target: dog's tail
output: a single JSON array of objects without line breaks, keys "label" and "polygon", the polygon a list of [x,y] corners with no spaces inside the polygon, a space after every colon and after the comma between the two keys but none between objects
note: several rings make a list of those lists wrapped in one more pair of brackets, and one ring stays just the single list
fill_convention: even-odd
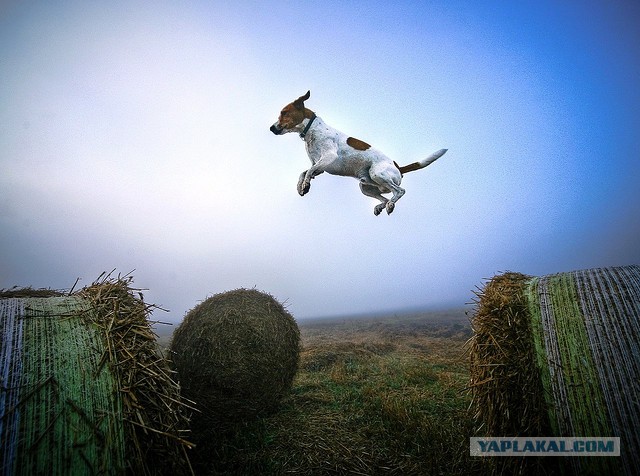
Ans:
[{"label": "dog's tail", "polygon": [[402,166],[398,166],[398,164],[394,162],[397,168],[400,170],[401,174],[421,169],[428,166],[446,153],[448,149],[441,149],[431,154],[431,155],[426,158],[422,160],[408,165]]}]

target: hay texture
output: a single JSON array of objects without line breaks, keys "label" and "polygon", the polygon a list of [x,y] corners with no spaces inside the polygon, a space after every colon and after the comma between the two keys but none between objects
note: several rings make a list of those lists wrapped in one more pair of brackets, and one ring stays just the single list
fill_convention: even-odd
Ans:
[{"label": "hay texture", "polygon": [[112,278],[103,275],[103,279],[71,295],[48,290],[12,290],[0,292],[0,325],[2,344],[0,351],[0,473],[15,475],[47,474],[52,475],[83,474],[187,474],[192,471],[185,451],[190,444],[183,439],[187,428],[186,405],[181,399],[178,386],[172,379],[167,365],[156,353],[156,337],[147,318],[151,308],[129,286],[131,278]]},{"label": "hay texture", "polygon": [[[621,458],[601,457],[565,458],[560,461],[561,470],[567,472],[597,474],[635,474],[640,462],[640,326],[640,266],[626,266],[584,270],[538,277],[507,273],[492,278],[478,293],[477,307],[472,322],[474,334],[470,344],[472,405],[480,434],[488,436],[526,436],[621,437]],[[489,458],[493,460],[508,460],[509,471],[530,472],[530,464],[540,464],[552,471],[551,464],[558,463],[558,458],[545,458],[545,464],[530,458]]]},{"label": "hay texture", "polygon": [[271,295],[252,289],[238,289],[210,297],[189,312],[180,326],[175,331],[171,345],[172,357],[185,396],[195,402],[200,412],[194,419],[194,436],[209,428],[219,428],[252,418],[259,414],[272,411],[290,390],[298,367],[300,347],[300,333],[294,318]]}]

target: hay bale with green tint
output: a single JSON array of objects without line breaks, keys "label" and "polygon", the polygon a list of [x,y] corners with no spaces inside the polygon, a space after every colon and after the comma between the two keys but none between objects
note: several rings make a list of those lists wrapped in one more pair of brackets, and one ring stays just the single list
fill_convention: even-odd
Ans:
[{"label": "hay bale with green tint", "polygon": [[184,439],[187,429],[186,406],[181,400],[178,386],[173,380],[166,362],[158,357],[155,337],[147,317],[151,308],[129,286],[131,278],[115,279],[107,277],[73,294],[47,290],[15,289],[0,292],[0,444],[0,473],[16,475],[46,474],[51,475],[82,474],[187,474],[191,471],[185,449],[191,445]]},{"label": "hay bale with green tint", "polygon": [[201,413],[194,417],[194,432],[209,427],[217,428],[252,418],[259,414],[272,411],[290,390],[298,365],[300,346],[300,333],[294,318],[271,295],[254,290],[239,289],[210,297],[189,312],[182,323],[175,331],[171,345],[172,357],[185,396],[195,402]]},{"label": "hay bale with green tint", "polygon": [[[508,273],[493,277],[478,294],[477,308],[472,321],[474,332],[470,347],[473,407],[479,434],[498,437],[515,436],[621,437],[622,458],[565,458],[563,470],[577,473],[610,474],[617,473],[634,474],[640,463],[640,406],[636,396],[640,394],[640,266],[626,266],[585,270],[539,277]],[[557,458],[544,458],[545,462],[530,458],[491,458],[495,470],[530,471],[533,463],[552,471]]]}]

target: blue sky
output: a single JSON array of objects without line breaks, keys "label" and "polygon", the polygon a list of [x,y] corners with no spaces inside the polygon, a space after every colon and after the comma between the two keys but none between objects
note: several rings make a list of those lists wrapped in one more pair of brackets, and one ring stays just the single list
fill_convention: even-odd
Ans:
[{"label": "blue sky", "polygon": [[[506,269],[536,275],[593,267],[640,263],[640,163],[638,159],[640,123],[640,4],[631,1],[411,2],[87,2],[7,2],[0,5],[0,286],[70,288],[78,277],[85,286],[104,271],[134,272],[136,286],[147,288],[146,299],[171,311],[156,318],[176,321],[206,296],[239,287],[258,287],[285,302],[297,318],[465,305],[485,279]],[[304,198],[296,193],[297,177],[309,164],[302,141],[295,135],[276,137],[268,131],[282,106],[311,89],[307,105],[332,126],[370,143],[401,164],[411,163],[443,147],[450,151],[430,167],[403,177],[406,192],[392,215],[373,216],[374,200],[361,195],[355,179],[321,175]]]}]

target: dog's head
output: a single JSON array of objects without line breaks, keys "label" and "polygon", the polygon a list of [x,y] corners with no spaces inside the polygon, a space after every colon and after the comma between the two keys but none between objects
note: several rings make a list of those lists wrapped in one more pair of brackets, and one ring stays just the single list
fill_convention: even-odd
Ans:
[{"label": "dog's head", "polygon": [[310,96],[310,90],[308,92],[283,108],[277,120],[270,128],[271,132],[277,135],[298,131],[299,127],[298,126],[303,122],[305,118],[310,118],[313,114],[313,112],[305,108],[304,103]]}]

